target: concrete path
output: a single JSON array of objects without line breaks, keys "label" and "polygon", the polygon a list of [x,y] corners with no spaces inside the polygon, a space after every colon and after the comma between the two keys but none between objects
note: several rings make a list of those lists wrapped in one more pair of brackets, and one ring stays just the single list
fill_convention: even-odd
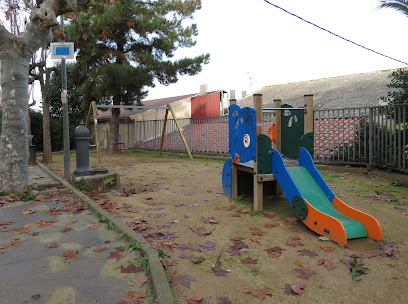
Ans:
[{"label": "concrete path", "polygon": [[111,229],[104,223],[100,222],[98,216],[86,209],[86,205],[81,204],[73,193],[39,166],[30,167],[30,184],[39,187],[33,191],[43,188],[35,200],[25,202],[18,200],[10,202],[8,197],[0,197],[0,302],[9,304],[32,303],[48,303],[53,304],[64,303],[139,303],[153,303],[151,283],[144,268],[140,267],[141,256],[138,250],[129,251],[128,242],[120,238],[120,234]]}]

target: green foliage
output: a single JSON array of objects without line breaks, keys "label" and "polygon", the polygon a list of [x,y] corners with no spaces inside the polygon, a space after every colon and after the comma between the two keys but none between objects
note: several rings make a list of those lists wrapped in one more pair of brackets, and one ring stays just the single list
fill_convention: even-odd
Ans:
[{"label": "green foliage", "polygon": [[100,222],[105,223],[108,221],[106,217],[102,216],[100,219]]},{"label": "green foliage", "polygon": [[105,185],[105,186],[107,189],[111,189],[118,185],[118,175],[116,174],[114,174],[112,178],[112,179],[109,180]]},{"label": "green foliage", "polygon": [[252,216],[259,215],[257,214],[262,214],[262,212],[260,211],[251,210],[251,212],[249,214]]},{"label": "green foliage", "polygon": [[92,190],[92,186],[91,188],[87,183],[84,178],[82,178],[78,180],[75,180],[75,187],[81,191],[90,191]]},{"label": "green foliage", "polygon": [[148,258],[146,257],[141,257],[138,261],[138,265],[141,266],[148,266]]},{"label": "green foliage", "polygon": [[231,200],[233,200],[237,203],[244,203],[244,195],[240,195],[236,197],[231,198],[233,199]]},{"label": "green foliage", "polygon": [[29,187],[24,191],[14,192],[11,196],[11,198],[19,198],[21,201],[26,202],[30,201],[36,198],[36,194],[33,193],[31,187]]},{"label": "green foliage", "polygon": [[[70,24],[66,28],[68,40],[73,41],[78,49],[77,60],[77,72],[85,78],[78,89],[85,103],[96,101],[100,103],[113,103],[114,105],[138,103],[148,94],[146,87],[154,87],[154,79],[165,85],[177,82],[179,75],[196,75],[209,60],[209,54],[174,60],[175,51],[179,48],[191,47],[195,45],[194,37],[198,34],[196,25],[183,22],[185,19],[192,18],[195,11],[201,8],[201,1],[194,0],[176,1],[145,1],[127,0],[115,1],[93,0],[75,15],[71,16]],[[119,110],[112,109],[112,122],[119,123]],[[113,133],[117,128],[111,128]]]},{"label": "green foliage", "polygon": [[361,280],[360,276],[367,273],[368,268],[362,267],[364,265],[362,262],[363,259],[357,260],[357,259],[353,257],[352,260],[352,268],[350,269],[353,281],[359,281]]},{"label": "green foliage", "polygon": [[134,240],[132,240],[128,245],[129,247],[134,249],[135,250],[141,250],[142,248],[142,247],[141,243]]},{"label": "green foliage", "polygon": [[393,180],[395,181],[391,182],[391,185],[395,187],[403,187],[408,188],[408,183],[403,181],[397,180]]},{"label": "green foliage", "polygon": [[159,257],[164,258],[168,255],[166,254],[164,249],[159,249],[157,250],[158,252]]},{"label": "green foliage", "polygon": [[404,69],[400,69],[391,73],[389,76],[391,80],[389,85],[386,86],[391,90],[386,94],[388,95],[380,99],[384,101],[394,105],[399,104],[408,104],[408,70]]}]

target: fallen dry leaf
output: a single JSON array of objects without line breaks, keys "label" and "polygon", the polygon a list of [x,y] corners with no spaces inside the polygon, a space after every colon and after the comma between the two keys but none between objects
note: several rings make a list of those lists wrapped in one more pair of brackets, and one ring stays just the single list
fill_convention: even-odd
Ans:
[{"label": "fallen dry leaf", "polygon": [[296,262],[295,263],[295,264],[301,267],[306,268],[310,268],[310,264],[306,262],[302,262],[298,261]]},{"label": "fallen dry leaf", "polygon": [[217,277],[222,276],[227,276],[225,275],[229,272],[226,270],[224,270],[218,267],[215,267],[211,269]]},{"label": "fallen dry leaf", "polygon": [[244,259],[243,258],[242,263],[244,263],[257,264],[258,259],[253,259],[249,257],[248,257]]},{"label": "fallen dry leaf", "polygon": [[146,276],[142,273],[141,273],[136,280],[132,280],[132,286],[138,288],[142,286],[142,285],[148,281],[148,277]]},{"label": "fallen dry leaf", "polygon": [[15,235],[20,234],[26,234],[30,232],[30,228],[26,227],[18,230],[12,230],[8,232],[10,232]]},{"label": "fallen dry leaf", "polygon": [[275,216],[274,213],[270,212],[263,212],[264,216],[264,217],[272,219],[276,217]]},{"label": "fallen dry leaf", "polygon": [[74,230],[72,227],[67,227],[61,230],[59,231],[63,233],[64,233]]},{"label": "fallen dry leaf", "polygon": [[94,225],[90,225],[86,228],[94,230],[99,229],[99,226]]},{"label": "fallen dry leaf", "polygon": [[305,285],[300,283],[295,283],[290,285],[288,284],[285,285],[285,291],[284,289],[285,294],[290,295],[300,295],[305,294],[304,287],[305,289]]},{"label": "fallen dry leaf", "polygon": [[31,209],[27,209],[23,211],[22,214],[26,215],[30,214],[35,213],[35,210]]},{"label": "fallen dry leaf", "polygon": [[109,256],[105,258],[110,259],[120,259],[122,257],[122,253],[121,252],[117,250],[118,251],[109,252]]},{"label": "fallen dry leaf", "polygon": [[208,304],[208,302],[207,302],[201,297],[193,297],[195,298],[187,299],[186,298],[187,304]]},{"label": "fallen dry leaf", "polygon": [[216,299],[218,300],[217,304],[233,304],[229,299],[228,297],[223,297]]},{"label": "fallen dry leaf", "polygon": [[0,244],[0,249],[6,249],[10,247],[17,247],[21,246],[22,243],[18,240],[13,240],[15,241],[11,241]]},{"label": "fallen dry leaf", "polygon": [[61,256],[65,257],[65,260],[72,259],[76,259],[77,257],[77,255],[78,251],[72,250],[68,250],[63,254]]},{"label": "fallen dry leaf", "polygon": [[57,242],[54,242],[49,244],[45,247],[50,248],[58,248],[60,245],[57,244]]},{"label": "fallen dry leaf", "polygon": [[198,264],[204,261],[205,259],[205,258],[201,256],[199,257],[192,257],[191,260],[193,263]]},{"label": "fallen dry leaf", "polygon": [[335,248],[336,247],[328,246],[321,246],[320,248],[324,250],[325,251],[329,252],[333,252]]},{"label": "fallen dry leaf", "polygon": [[205,223],[214,224],[218,224],[218,220],[217,220],[213,217],[211,217],[203,216],[204,220]]},{"label": "fallen dry leaf", "polygon": [[305,245],[299,241],[291,241],[289,242],[288,242],[285,244],[292,247],[303,246]]},{"label": "fallen dry leaf", "polygon": [[214,230],[214,229],[202,227],[190,227],[192,231],[201,237],[207,236],[207,235],[211,234]]},{"label": "fallen dry leaf", "polygon": [[93,250],[95,253],[103,251],[109,248],[107,247],[101,247],[97,248]]},{"label": "fallen dry leaf", "polygon": [[298,255],[304,256],[308,256],[312,258],[315,258],[313,257],[318,256],[318,254],[309,250],[305,249],[304,249],[300,251],[299,250],[300,254]]},{"label": "fallen dry leaf", "polygon": [[267,295],[271,295],[271,294],[268,288],[266,287],[260,289],[256,289],[251,287],[245,289],[246,292],[251,294],[255,297],[262,301]]},{"label": "fallen dry leaf", "polygon": [[309,268],[299,268],[301,269],[296,269],[297,273],[298,271],[298,277],[305,279],[308,279],[313,276],[317,273]]},{"label": "fallen dry leaf", "polygon": [[132,263],[130,264],[126,267],[122,266],[122,265],[120,266],[121,270],[121,273],[136,273],[144,270],[144,267],[142,266],[138,267],[136,266]]},{"label": "fallen dry leaf", "polygon": [[318,265],[322,265],[329,271],[333,270],[336,267],[334,263],[333,262],[333,261],[326,259],[319,259],[317,263]]},{"label": "fallen dry leaf", "polygon": [[197,280],[192,277],[188,275],[184,275],[186,276],[173,277],[171,280],[174,286],[180,284],[186,287],[190,288],[190,283]]},{"label": "fallen dry leaf", "polygon": [[250,227],[251,235],[263,236],[264,234],[264,233],[260,228],[256,227]]}]

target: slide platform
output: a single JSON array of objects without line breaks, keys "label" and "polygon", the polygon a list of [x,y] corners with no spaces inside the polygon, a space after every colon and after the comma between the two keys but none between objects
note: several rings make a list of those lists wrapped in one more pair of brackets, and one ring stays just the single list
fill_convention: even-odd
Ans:
[{"label": "slide platform", "polygon": [[269,152],[272,154],[272,171],[291,205],[297,217],[308,227],[315,232],[328,238],[342,245],[346,245],[348,239],[368,237],[378,241],[382,240],[382,230],[377,220],[370,215],[355,209],[342,202],[332,191],[315,167],[313,160],[309,152],[304,148],[299,148],[299,166],[290,167],[286,167],[282,156],[277,149],[273,149]]}]

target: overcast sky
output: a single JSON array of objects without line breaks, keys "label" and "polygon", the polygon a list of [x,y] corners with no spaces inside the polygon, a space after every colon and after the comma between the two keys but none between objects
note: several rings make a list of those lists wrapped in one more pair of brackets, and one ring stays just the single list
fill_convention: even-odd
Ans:
[{"label": "overcast sky", "polygon": [[[193,22],[197,23],[199,33],[196,46],[188,49],[181,49],[176,52],[178,57],[193,56],[203,53],[210,53],[211,57],[210,63],[204,67],[201,73],[193,77],[187,76],[180,77],[178,83],[167,86],[158,85],[151,90],[146,100],[199,92],[200,84],[207,84],[210,90],[244,90],[250,93],[268,85],[285,83],[404,67],[406,65],[367,51],[304,22],[293,16],[268,4],[263,0],[202,0],[202,9],[196,13]],[[341,1],[323,0],[270,0],[270,2],[317,25],[366,47],[408,63],[408,40],[406,36],[408,28],[408,18],[393,9],[377,9],[380,0],[345,0]]]}]

